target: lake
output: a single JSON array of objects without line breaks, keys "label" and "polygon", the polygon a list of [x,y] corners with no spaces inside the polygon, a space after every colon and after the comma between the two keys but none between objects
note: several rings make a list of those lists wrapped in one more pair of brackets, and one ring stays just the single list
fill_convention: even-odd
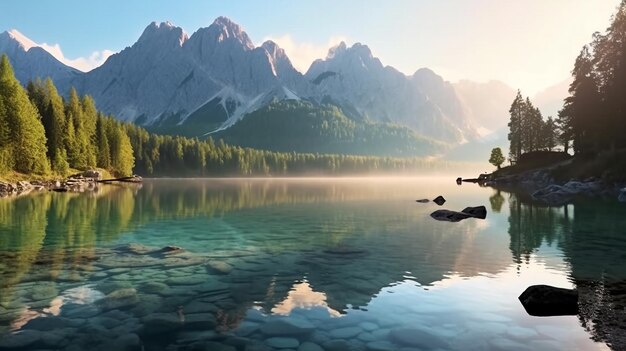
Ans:
[{"label": "lake", "polygon": [[[560,207],[540,206],[526,197],[470,184],[456,185],[451,178],[221,179],[175,179],[146,180],[142,186],[104,186],[94,194],[44,193],[0,200],[0,349],[125,350],[302,350],[602,350],[623,348],[626,331],[626,206],[615,201],[588,201]],[[581,310],[578,316],[529,317],[517,297],[530,285],[543,284],[579,289]],[[437,222],[428,215],[438,208],[457,210],[485,204],[489,212],[485,220],[471,218],[458,223]],[[415,203],[415,199],[432,198],[442,194],[448,201],[443,205]]]}]

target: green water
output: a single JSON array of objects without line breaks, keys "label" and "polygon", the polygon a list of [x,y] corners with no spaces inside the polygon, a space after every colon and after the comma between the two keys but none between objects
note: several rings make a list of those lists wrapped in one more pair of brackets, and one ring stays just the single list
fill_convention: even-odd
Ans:
[{"label": "green water", "polygon": [[[449,179],[393,178],[386,179],[148,180],[141,186],[106,186],[94,194],[45,193],[0,200],[0,349],[117,350],[275,350],[598,350],[622,348],[626,325],[626,206],[612,201],[584,202],[556,208],[541,206],[519,196],[466,184],[459,186]],[[579,289],[581,313],[577,316],[529,317],[516,297],[533,283]],[[470,219],[457,223],[437,222],[428,215],[440,206],[415,203],[416,199],[443,195],[448,201],[441,207],[455,210],[484,204],[489,212],[486,220]],[[185,250],[167,253],[159,250],[168,245]]]}]

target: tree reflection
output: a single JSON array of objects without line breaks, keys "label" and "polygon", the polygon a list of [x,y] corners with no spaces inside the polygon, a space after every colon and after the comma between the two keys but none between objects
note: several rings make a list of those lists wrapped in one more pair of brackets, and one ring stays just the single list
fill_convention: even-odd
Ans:
[{"label": "tree reflection", "polygon": [[532,254],[536,252],[543,245],[557,246],[563,253],[565,262],[571,267],[570,278],[579,291],[580,319],[582,324],[592,335],[595,340],[604,342],[616,349],[626,348],[626,309],[626,239],[626,208],[615,202],[597,201],[583,201],[560,207],[550,207],[536,203],[519,195],[510,194],[509,201],[510,213],[509,222],[510,248],[515,262],[519,264],[528,263]]}]

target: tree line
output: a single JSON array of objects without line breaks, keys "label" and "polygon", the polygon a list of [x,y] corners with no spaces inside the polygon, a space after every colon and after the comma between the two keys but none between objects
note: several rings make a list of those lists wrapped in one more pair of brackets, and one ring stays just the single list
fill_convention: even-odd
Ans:
[{"label": "tree line", "polygon": [[12,171],[28,174],[55,174],[63,176],[73,169],[84,170],[98,166],[120,175],[131,175],[134,162],[133,150],[123,124],[103,115],[97,111],[93,99],[88,96],[79,97],[75,89],[71,90],[67,100],[61,97],[51,79],[32,81],[25,90],[15,77],[7,56],[3,55],[0,61],[0,174]]},{"label": "tree line", "polygon": [[541,150],[553,150],[557,145],[558,133],[554,119],[551,116],[544,120],[539,108],[535,107],[527,96],[524,100],[519,89],[509,111],[510,116],[508,140],[510,141],[509,154],[509,158],[513,164],[518,160],[523,153],[531,152]]},{"label": "tree line", "polygon": [[7,56],[3,55],[0,61],[0,175],[13,171],[28,174],[55,175],[65,176],[70,172],[98,167],[120,176],[135,173],[147,176],[253,176],[286,175],[315,173],[320,174],[352,174],[366,172],[404,172],[449,169],[455,164],[415,157],[405,158],[266,151],[230,145],[221,140],[191,138],[150,133],[145,129],[136,125],[119,121],[98,111],[92,98],[86,95],[82,97],[72,88],[67,99],[60,95],[51,79],[30,81],[26,88],[22,87],[15,77]]},{"label": "tree line", "polygon": [[605,33],[594,32],[592,42],[584,46],[575,61],[572,73],[573,80],[569,88],[569,96],[565,99],[563,107],[558,113],[558,117],[554,120],[550,118],[544,121],[539,110],[533,106],[528,98],[524,99],[519,91],[510,108],[509,136],[510,148],[509,158],[512,163],[516,162],[523,153],[539,150],[551,150],[558,146],[562,146],[563,151],[567,153],[573,148],[574,154],[593,155],[605,151],[613,151],[626,148],[626,71],[626,0],[622,0]]},{"label": "tree line", "polygon": [[596,32],[593,36],[592,42],[584,46],[576,60],[572,72],[573,80],[569,89],[570,96],[566,99],[563,108],[559,113],[562,138],[566,144],[572,143],[575,153],[595,153],[608,150],[614,150],[626,147],[626,79],[626,1],[623,0],[614,15],[610,25],[604,34]]}]

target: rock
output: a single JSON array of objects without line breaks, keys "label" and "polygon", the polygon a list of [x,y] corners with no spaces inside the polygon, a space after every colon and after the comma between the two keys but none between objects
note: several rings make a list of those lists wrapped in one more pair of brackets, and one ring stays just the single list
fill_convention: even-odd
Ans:
[{"label": "rock", "polygon": [[160,249],[159,252],[167,254],[174,254],[184,252],[184,249],[180,247],[168,245]]},{"label": "rock", "polygon": [[233,267],[229,264],[225,262],[221,261],[213,260],[211,260],[207,262],[207,271],[209,271],[209,273],[213,273],[217,274],[224,275],[230,274],[233,269]]},{"label": "rock", "polygon": [[184,325],[186,329],[194,329],[207,330],[215,328],[216,324],[216,320],[213,314],[207,313],[196,313],[192,314],[184,314]]},{"label": "rock", "polygon": [[358,326],[364,330],[370,332],[379,329],[379,326],[376,324],[372,322],[363,322],[358,324]]},{"label": "rock", "polygon": [[487,214],[487,210],[486,210],[485,206],[478,206],[476,207],[468,207],[462,210],[461,212],[468,214],[475,218],[485,219]]},{"label": "rock", "polygon": [[618,200],[621,202],[626,202],[626,187],[620,190],[620,195],[619,193]]},{"label": "rock", "polygon": [[323,344],[323,348],[327,351],[346,351],[351,349],[349,343],[345,340],[331,340]]},{"label": "rock", "polygon": [[519,297],[519,299],[528,314],[534,316],[546,316],[575,315],[578,313],[578,293],[576,290],[560,288],[544,285],[534,285],[527,288]]},{"label": "rock", "polygon": [[459,176],[456,180],[456,184],[458,185],[462,185],[462,183],[463,179],[460,177]]},{"label": "rock", "polygon": [[418,199],[420,200],[416,200],[416,202],[421,203],[427,203],[431,200],[425,199]]},{"label": "rock", "polygon": [[346,328],[341,328],[335,329],[330,331],[330,334],[331,338],[338,339],[349,339],[361,333],[362,331],[360,328],[356,327],[344,327]]},{"label": "rock", "polygon": [[133,306],[139,302],[137,291],[133,288],[123,288],[114,291],[104,297],[103,299],[96,301],[96,303],[100,308],[104,310],[108,310],[126,308]]},{"label": "rock", "polygon": [[444,197],[440,195],[441,196],[438,196],[434,199],[433,200],[437,205],[442,206],[446,201]]},{"label": "rock", "polygon": [[387,341],[373,341],[368,343],[367,342],[366,347],[368,351],[393,351],[397,350],[397,347],[393,344]]},{"label": "rock", "polygon": [[438,210],[431,213],[431,217],[437,220],[444,221],[454,222],[458,222],[464,219],[471,218],[485,219],[487,212],[485,206],[478,206],[476,207],[466,207],[463,211],[459,212],[448,210]]},{"label": "rock", "polygon": [[173,313],[156,313],[148,315],[142,318],[142,322],[144,326],[144,330],[143,330],[145,334],[156,334],[164,332],[171,332],[176,331],[183,328],[184,325],[180,318],[177,314],[172,312]]},{"label": "rock", "polygon": [[102,173],[96,170],[87,170],[81,175],[85,178],[88,178],[96,180],[101,180],[102,178]]},{"label": "rock", "polygon": [[28,348],[34,344],[40,341],[41,337],[41,332],[33,330],[27,330],[16,333],[4,336],[0,339],[0,350],[11,349],[23,349]]},{"label": "rock", "polygon": [[392,341],[401,345],[426,349],[446,348],[447,344],[441,339],[419,329],[405,328],[393,329],[389,334],[389,336]]},{"label": "rock", "polygon": [[268,346],[279,349],[297,348],[300,344],[298,340],[294,338],[280,337],[273,337],[265,340],[265,342]]},{"label": "rock", "polygon": [[315,326],[308,322],[304,320],[294,319],[279,319],[277,320],[270,321],[262,325],[260,329],[263,334],[270,336],[294,336],[308,334],[315,330]]},{"label": "rock", "polygon": [[430,216],[435,219],[441,221],[458,222],[465,219],[473,217],[471,215],[461,212],[452,211],[448,210],[437,210],[433,212],[432,212]]},{"label": "rock", "polygon": [[298,347],[297,351],[324,351],[324,349],[322,347],[315,343],[309,341],[305,341]]}]

